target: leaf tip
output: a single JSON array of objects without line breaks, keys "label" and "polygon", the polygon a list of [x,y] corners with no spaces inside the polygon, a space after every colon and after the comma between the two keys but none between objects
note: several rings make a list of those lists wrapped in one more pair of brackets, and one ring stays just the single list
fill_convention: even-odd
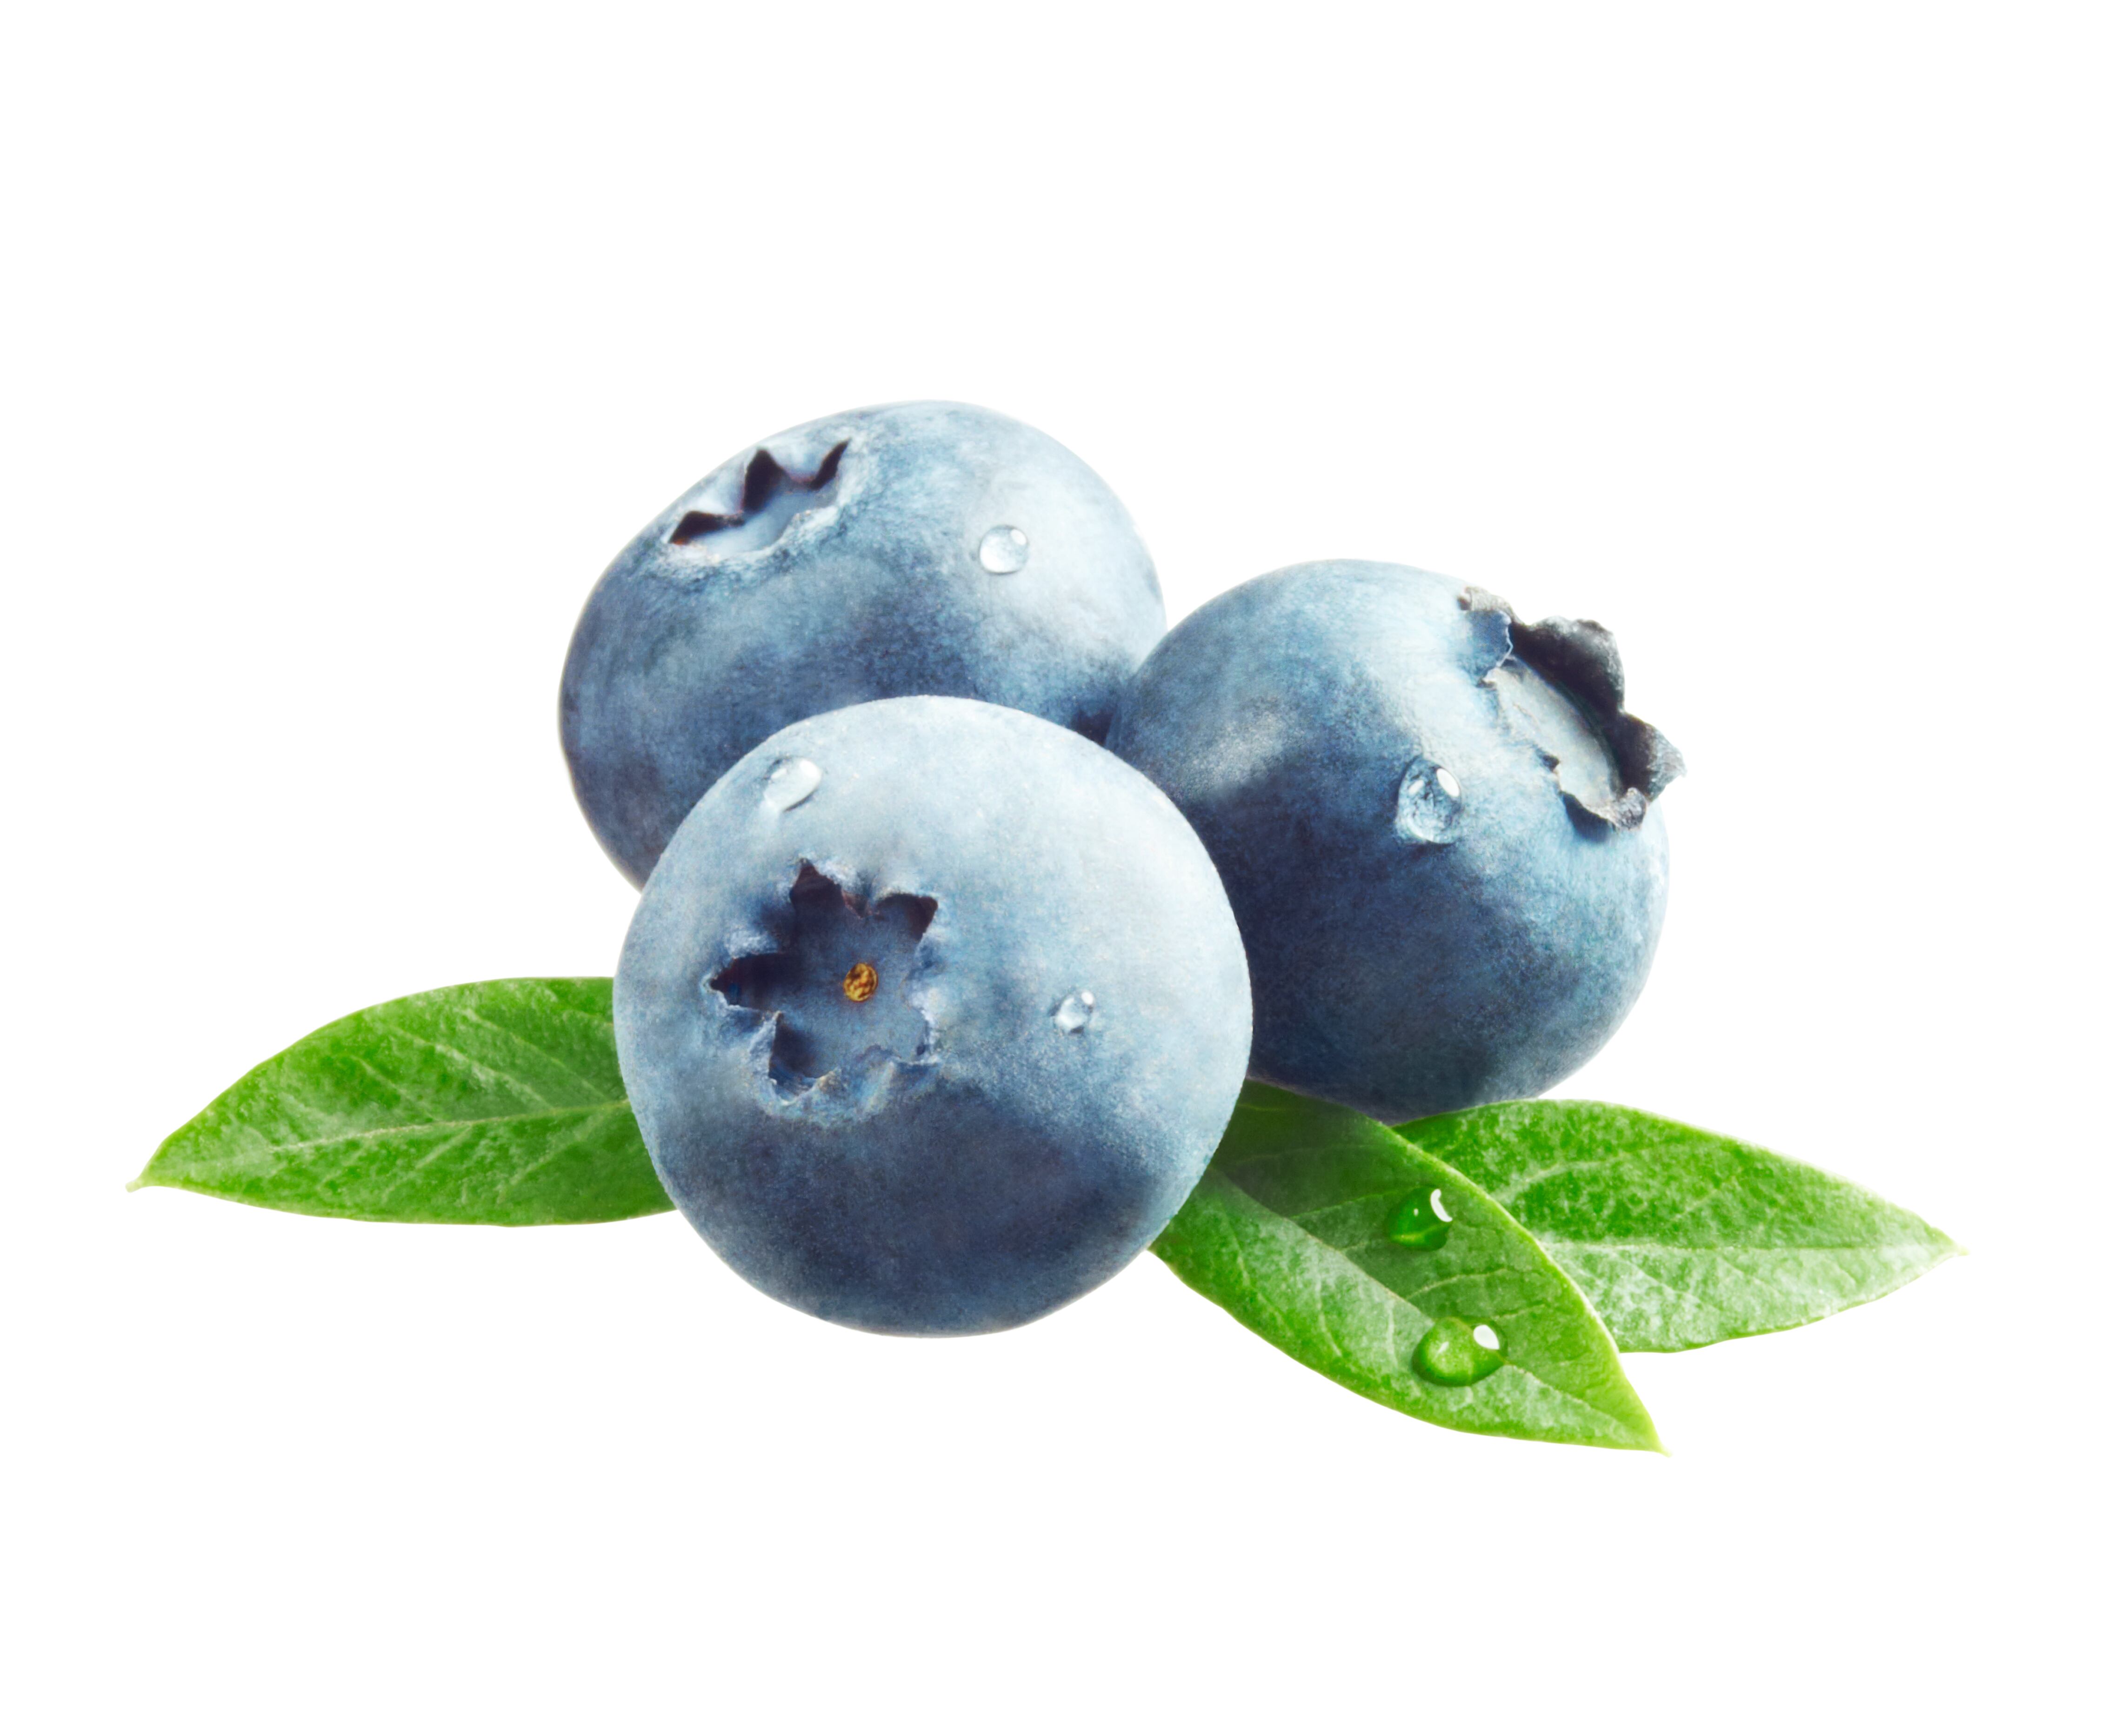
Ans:
[{"label": "leaf tip", "polygon": [[1630,1450],[1649,1452],[1666,1458],[1672,1456],[1661,1438],[1652,1415],[1627,1381],[1626,1387],[1632,1401],[1629,1409],[1613,1413],[1625,1430],[1627,1438],[1620,1444]]},{"label": "leaf tip", "polygon": [[1617,1443],[1628,1450],[1646,1452],[1667,1458],[1671,1456],[1669,1449],[1661,1439],[1652,1417],[1642,1406],[1636,1419],[1620,1419],[1627,1424],[1627,1438]]},{"label": "leaf tip", "polygon": [[126,1184],[126,1191],[130,1193],[152,1187],[185,1185],[168,1180],[160,1168],[186,1130],[180,1129],[166,1138],[159,1144],[138,1175]]}]

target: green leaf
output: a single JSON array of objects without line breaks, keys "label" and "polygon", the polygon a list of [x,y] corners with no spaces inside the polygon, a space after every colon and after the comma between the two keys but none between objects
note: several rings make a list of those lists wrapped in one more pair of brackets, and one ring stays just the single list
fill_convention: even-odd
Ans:
[{"label": "green leaf", "polygon": [[323,1027],[253,1070],[164,1142],[133,1186],[171,1186],[292,1212],[376,1220],[522,1225],[620,1220],[669,1209],[626,1099],[615,1053],[610,978],[511,979],[444,988],[376,1006]]},{"label": "green leaf", "polygon": [[1752,1145],[1605,1103],[1549,1101],[1505,1103],[1413,1122],[1397,1130],[1433,1157],[1457,1167],[1516,1217],[1577,1283],[1625,1351],[1672,1351],[1800,1325],[1889,1293],[1962,1249],[1918,1217],[1856,1186]]},{"label": "green leaf", "polygon": [[[1522,1227],[1454,1168],[1363,1115],[1251,1082],[1204,1180],[1152,1248],[1181,1278],[1289,1355],[1363,1396],[1424,1420],[1466,1431],[1551,1441],[1661,1450],[1652,1422],[1624,1374],[1609,1335],[1577,1291]],[[1489,1324],[1498,1335],[1505,1365],[1465,1386],[1440,1386],[1415,1372],[1414,1359],[1430,1330]],[[1428,1210],[1435,1188],[1452,1221],[1439,1248],[1407,1247],[1389,1239],[1401,1206],[1416,1193]]]}]

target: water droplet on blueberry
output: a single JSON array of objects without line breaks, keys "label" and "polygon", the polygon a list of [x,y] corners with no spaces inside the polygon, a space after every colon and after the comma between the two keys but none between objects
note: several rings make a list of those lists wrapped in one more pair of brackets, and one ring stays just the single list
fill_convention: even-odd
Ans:
[{"label": "water droplet on blueberry", "polygon": [[819,787],[824,775],[820,768],[809,759],[796,758],[777,760],[764,780],[762,799],[763,806],[775,812],[786,812],[807,800]]},{"label": "water droplet on blueberry", "polygon": [[1016,573],[1026,565],[1029,554],[1029,541],[1025,532],[1014,526],[1000,525],[992,528],[982,536],[976,550],[978,560],[986,572],[1000,575]]},{"label": "water droplet on blueberry", "polygon": [[1493,1327],[1449,1316],[1436,1323],[1422,1338],[1413,1359],[1416,1372],[1434,1385],[1453,1387],[1470,1386],[1489,1377],[1506,1363],[1499,1338]]},{"label": "water droplet on blueberry", "polygon": [[1392,1212],[1387,1234],[1389,1239],[1402,1246],[1426,1250],[1435,1250],[1446,1244],[1453,1218],[1443,1203],[1441,1188],[1416,1190],[1400,1201]]},{"label": "water droplet on blueberry", "polygon": [[1092,992],[1081,990],[1067,995],[1058,1006],[1054,1015],[1055,1021],[1060,1029],[1067,1033],[1077,1033],[1085,1030],[1091,1018],[1095,1001]]},{"label": "water droplet on blueberry", "polygon": [[1424,845],[1450,842],[1461,811],[1461,783],[1451,772],[1423,758],[1413,762],[1404,773],[1399,787],[1395,825],[1399,835],[1408,841]]},{"label": "water droplet on blueberry", "polygon": [[874,965],[860,961],[852,966],[843,980],[843,992],[846,998],[855,1003],[861,1003],[870,999],[877,990],[879,981],[878,973]]}]

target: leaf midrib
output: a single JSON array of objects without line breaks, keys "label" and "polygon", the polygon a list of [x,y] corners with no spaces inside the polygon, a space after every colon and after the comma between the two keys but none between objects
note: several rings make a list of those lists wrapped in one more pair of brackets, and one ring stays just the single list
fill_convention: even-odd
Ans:
[{"label": "leaf midrib", "polygon": [[[1519,1217],[1500,1195],[1492,1196],[1545,1248],[1679,1254],[1825,1253],[1850,1252],[1889,1254],[1903,1251],[1948,1251],[1939,1243],[1928,1240],[1783,1243],[1649,1241],[1632,1239],[1596,1240],[1560,1235]],[[1390,1189],[1352,1196],[1350,1199],[1293,1213],[1280,1213],[1316,1234],[1309,1220],[1342,1213],[1367,1203],[1398,1200],[1408,1190]],[[1346,1251],[1341,1245],[1318,1235],[1328,1245]]]},{"label": "leaf midrib", "polygon": [[548,1108],[491,1116],[411,1122],[297,1141],[266,1143],[264,1149],[278,1153],[298,1152],[394,1137],[434,1130],[463,1130],[585,1115],[629,1106],[625,1096],[587,1105]]},{"label": "leaf midrib", "polygon": [[1531,1235],[1546,1248],[1694,1255],[1859,1253],[1883,1255],[1904,1251],[1950,1253],[1950,1248],[1943,1244],[1921,1241],[1896,1242],[1778,1244],[1695,1244],[1630,1241],[1586,1241],[1554,1235],[1535,1225],[1524,1225]]}]

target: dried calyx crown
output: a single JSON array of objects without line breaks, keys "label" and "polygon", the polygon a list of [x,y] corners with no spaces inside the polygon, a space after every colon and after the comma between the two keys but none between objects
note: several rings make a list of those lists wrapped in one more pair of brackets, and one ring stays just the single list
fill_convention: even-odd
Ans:
[{"label": "dried calyx crown", "polygon": [[1594,806],[1562,787],[1562,794],[1572,807],[1622,830],[1640,826],[1652,801],[1686,769],[1682,754],[1658,730],[1623,711],[1624,687],[1622,661],[1614,635],[1597,621],[1555,617],[1525,624],[1505,600],[1480,587],[1468,587],[1461,594],[1461,606],[1470,613],[1496,617],[1502,625],[1499,661],[1513,655],[1572,701],[1605,741],[1617,766],[1622,790],[1613,799]]},{"label": "dried calyx crown", "polygon": [[739,509],[732,512],[690,511],[682,516],[669,535],[670,543],[683,546],[713,532],[739,526],[779,495],[796,492],[818,492],[828,488],[834,480],[849,441],[846,438],[831,447],[810,475],[789,470],[764,447],[756,450],[743,473]]}]

